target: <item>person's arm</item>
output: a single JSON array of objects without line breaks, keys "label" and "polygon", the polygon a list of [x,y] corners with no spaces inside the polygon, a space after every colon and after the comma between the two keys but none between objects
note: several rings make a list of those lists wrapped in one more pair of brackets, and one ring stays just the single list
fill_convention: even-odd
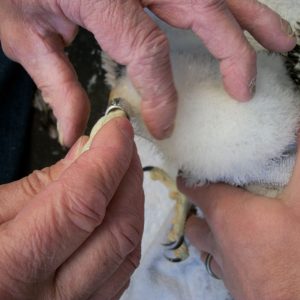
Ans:
[{"label": "person's arm", "polygon": [[93,33],[103,50],[119,63],[127,66],[130,77],[142,97],[142,114],[151,133],[157,138],[164,138],[171,134],[176,112],[176,91],[172,80],[167,39],[142,8],[147,7],[168,23],[177,27],[192,29],[204,42],[213,55],[219,60],[225,88],[235,98],[242,100],[250,99],[254,90],[256,74],[255,53],[246,40],[242,30],[246,29],[266,47],[275,51],[287,51],[295,45],[295,38],[288,23],[271,10],[257,1],[241,0],[145,0],[141,1],[135,0],[122,1],[110,0],[24,0],[20,1],[2,0],[0,10],[0,35],[1,45],[8,56],[22,64],[41,90],[44,98],[51,106],[57,119],[61,142],[69,147],[83,131],[88,117],[89,107],[87,96],[78,82],[76,75],[64,52],[64,47],[71,43],[76,34],[77,25],[84,27]]},{"label": "person's arm", "polygon": [[275,199],[254,195],[241,189],[232,187],[222,184],[209,185],[193,189],[185,187],[180,179],[179,184],[182,191],[189,196],[194,203],[201,208],[204,214],[204,218],[193,216],[188,219],[186,230],[187,236],[191,242],[202,254],[202,260],[204,261],[208,253],[212,255],[211,269],[218,277],[222,278],[226,286],[236,300],[292,300],[299,299],[300,291],[300,170],[300,153],[298,156],[293,175],[289,183],[282,193]]},{"label": "person's arm", "polygon": [[141,238],[143,229],[143,207],[142,170],[133,139],[133,132],[130,124],[126,118],[116,118],[104,126],[97,134],[89,150],[80,155],[79,154],[87,138],[81,138],[72,148],[66,158],[49,168],[35,172],[22,180],[0,186],[0,299],[117,299],[128,285],[132,273],[139,263]]}]

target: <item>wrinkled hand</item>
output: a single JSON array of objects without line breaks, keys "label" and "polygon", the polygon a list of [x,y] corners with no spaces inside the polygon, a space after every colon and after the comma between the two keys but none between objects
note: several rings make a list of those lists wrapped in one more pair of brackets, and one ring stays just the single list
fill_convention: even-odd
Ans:
[{"label": "wrinkled hand", "polygon": [[117,299],[128,285],[132,273],[139,262],[141,237],[143,228],[143,205],[142,172],[133,139],[132,127],[126,119],[116,118],[104,126],[95,138],[90,149],[77,157],[86,139],[82,138],[73,146],[66,158],[49,168],[37,172],[17,182],[0,186],[0,299]]},{"label": "wrinkled hand", "polygon": [[32,77],[37,85],[42,91],[45,100],[51,105],[58,120],[60,139],[65,145],[71,145],[84,129],[88,117],[89,107],[86,94],[78,82],[75,73],[63,51],[64,47],[72,41],[76,34],[76,24],[84,27],[93,33],[102,48],[118,62],[128,66],[129,75],[142,97],[142,112],[146,123],[154,137],[159,138],[167,137],[171,133],[176,112],[176,93],[171,75],[167,39],[142,9],[147,6],[162,19],[177,27],[192,29],[204,42],[213,55],[219,60],[225,88],[235,99],[246,100],[252,96],[256,73],[255,54],[243,35],[242,29],[248,30],[258,41],[271,50],[280,51],[290,50],[295,44],[295,37],[291,35],[288,24],[268,8],[256,1],[240,0],[130,0],[123,1],[103,0],[84,1],[80,0],[2,0],[0,10],[0,39],[5,53],[11,58],[21,63]]},{"label": "wrinkled hand", "polygon": [[299,153],[293,175],[288,185],[280,196],[275,199],[253,195],[241,189],[235,188],[222,184],[210,185],[199,188],[191,189],[184,186],[183,182],[179,181],[180,189],[188,195],[195,204],[201,208],[204,213],[205,219],[201,219],[195,216],[189,218],[186,230],[187,236],[195,247],[202,252],[203,261],[208,253],[212,254],[213,258],[211,266],[214,273],[221,278],[236,300],[256,300],[283,299],[288,300],[299,299],[300,285],[300,194],[299,186],[300,178],[300,155]]}]

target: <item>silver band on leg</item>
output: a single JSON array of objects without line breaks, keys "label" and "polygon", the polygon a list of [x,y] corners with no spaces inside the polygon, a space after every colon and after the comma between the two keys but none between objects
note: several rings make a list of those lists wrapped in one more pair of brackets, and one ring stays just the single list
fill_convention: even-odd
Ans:
[{"label": "silver band on leg", "polygon": [[205,267],[208,274],[212,277],[218,280],[220,280],[220,278],[212,271],[211,266],[211,262],[213,258],[213,256],[212,255],[208,253],[205,259]]}]

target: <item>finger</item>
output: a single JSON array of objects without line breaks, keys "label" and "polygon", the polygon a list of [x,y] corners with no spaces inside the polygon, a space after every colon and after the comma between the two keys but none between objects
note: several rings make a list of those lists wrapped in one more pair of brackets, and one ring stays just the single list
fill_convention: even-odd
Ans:
[{"label": "finger", "polygon": [[229,208],[234,207],[236,213],[239,209],[244,210],[244,202],[254,197],[250,193],[242,189],[234,187],[224,184],[215,184],[207,185],[200,187],[187,187],[182,179],[178,179],[178,188],[185,194],[189,197],[192,202],[198,206],[202,210],[209,225],[212,231],[215,232],[215,228],[221,226],[223,221],[226,220],[226,215],[231,212]]},{"label": "finger", "polygon": [[[111,277],[110,277],[103,283],[99,286],[98,290],[95,291],[91,290],[84,296],[88,296],[88,300],[109,299],[119,299],[123,294],[128,287],[130,283],[130,278],[136,268],[136,261],[133,262],[131,256],[133,255],[129,255],[129,256],[120,266]],[[69,295],[63,286],[61,286],[61,290],[63,290],[64,295]],[[81,295],[75,295],[79,298]],[[75,294],[72,291],[71,295]],[[83,296],[82,299],[86,299]],[[58,292],[61,293],[61,291]]]},{"label": "finger", "polygon": [[253,96],[254,90],[254,86],[256,75],[256,54],[247,41],[239,25],[228,9],[225,1],[198,1],[197,9],[195,13],[196,15],[192,27],[193,31],[201,38],[208,49],[220,62],[220,68],[223,79],[224,87],[230,95],[238,100],[244,101],[248,100]]},{"label": "finger", "polygon": [[241,26],[252,34],[256,39],[259,42],[266,48],[273,51],[286,52],[294,48],[296,44],[296,37],[289,23],[268,7],[258,1],[238,0],[227,0],[227,4],[235,17]]},{"label": "finger", "polygon": [[187,220],[186,227],[186,235],[191,243],[201,254],[201,260],[205,263],[208,253],[209,253],[216,259],[212,259],[210,264],[212,272],[219,278],[221,278],[222,274],[221,268],[219,266],[216,260],[217,259],[221,262],[221,258],[219,253],[217,247],[214,237],[206,221],[196,216],[192,216]]},{"label": "finger", "polygon": [[[177,97],[171,73],[168,44],[166,37],[164,35],[145,12],[139,1],[133,0],[127,1],[94,1],[93,5],[88,5],[78,11],[84,10],[84,14],[70,16],[75,22],[80,24],[84,27],[93,32],[102,49],[118,62],[127,66],[128,73],[134,85],[142,97],[142,114],[149,129],[153,136],[159,139],[164,138],[170,135],[172,130],[176,112]],[[62,3],[62,8],[67,15],[69,14],[68,7]]]},{"label": "finger", "polygon": [[[143,210],[142,169],[135,149],[135,152],[132,162],[117,191],[107,210],[104,221],[101,225],[78,251],[61,267],[57,277],[57,281],[64,290],[68,290],[68,294],[71,298],[75,298],[90,291],[95,291],[99,286],[103,286],[108,283],[108,278],[119,275],[113,275],[126,259],[127,255],[133,251],[140,243],[143,227]],[[79,273],[88,275],[84,276],[85,280],[76,275]],[[136,266],[137,262],[130,261],[132,266]],[[109,292],[109,286],[102,291]],[[104,297],[100,299],[108,299],[109,297]],[[128,266],[128,261],[124,266]]]},{"label": "finger", "polygon": [[70,147],[83,132],[86,126],[90,110],[88,98],[77,78],[77,76],[66,55],[62,52],[54,52],[39,56],[36,56],[34,64],[31,60],[21,61],[22,64],[31,76],[41,91],[44,100],[50,105],[57,120],[57,125],[59,136],[59,142],[63,145]]},{"label": "finger", "polygon": [[0,224],[8,221],[14,218],[20,210],[40,192],[52,182],[58,179],[63,173],[72,163],[78,156],[82,148],[86,142],[88,138],[84,136],[80,138],[70,150],[65,158],[61,160],[54,165],[34,172],[28,176],[18,181],[0,186],[0,208]]},{"label": "finger", "polygon": [[213,254],[211,255],[216,255],[216,247],[214,238],[212,233],[206,221],[196,216],[191,216],[187,221],[185,231],[186,235],[191,243],[199,252],[203,251]]},{"label": "finger", "polygon": [[118,293],[118,295],[117,293],[114,297],[113,296],[111,300],[119,300],[122,296],[124,293],[128,288],[130,284],[130,282],[129,282],[124,286],[125,287],[121,289]]},{"label": "finger", "polygon": [[[33,31],[34,26],[23,24],[24,28],[17,27],[13,32],[20,32],[14,36],[14,40],[11,47],[7,46],[7,41],[10,37],[4,38],[4,48],[9,56],[20,63],[32,77],[37,86],[41,90],[44,100],[50,105],[57,120],[60,143],[66,146],[71,146],[84,131],[87,121],[89,113],[89,104],[88,97],[78,81],[76,74],[64,51],[65,42],[58,35],[53,33],[43,34]],[[25,41],[24,35],[28,35]],[[18,22],[16,26],[20,26]],[[22,47],[18,46],[22,43]]]},{"label": "finger", "polygon": [[[26,271],[22,273],[18,271],[18,276],[23,280],[26,276],[26,280],[43,280],[38,276],[49,276],[81,245],[102,222],[106,212],[106,208],[116,191],[120,183],[127,171],[132,157],[133,145],[133,132],[130,124],[126,118],[116,118],[106,124],[96,136],[89,150],[82,154],[64,173],[58,180],[52,183],[32,201],[11,221],[7,223],[6,230],[7,234],[2,236],[3,251],[12,255],[18,249],[23,249],[22,255],[16,255],[16,267]],[[29,267],[28,262],[32,263]],[[35,259],[31,260],[33,255]]]},{"label": "finger", "polygon": [[107,281],[102,284],[99,288],[93,295],[91,298],[95,300],[100,299],[119,299],[128,287],[130,282],[130,278],[133,273],[137,267],[139,263],[140,252],[140,248],[132,253],[121,265],[118,269]]}]

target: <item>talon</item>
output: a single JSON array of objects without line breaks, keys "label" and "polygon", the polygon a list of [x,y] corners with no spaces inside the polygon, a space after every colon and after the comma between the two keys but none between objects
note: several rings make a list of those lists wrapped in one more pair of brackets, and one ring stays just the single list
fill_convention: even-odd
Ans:
[{"label": "talon", "polygon": [[178,240],[174,241],[172,241],[168,243],[163,244],[163,246],[167,247],[169,251],[170,250],[175,250],[179,248],[184,242],[184,237],[182,234]]},{"label": "talon", "polygon": [[155,168],[152,166],[145,166],[147,167],[143,167],[143,171],[146,172],[151,171]]},{"label": "talon", "polygon": [[[164,257],[169,261],[178,263],[183,261],[187,259],[189,255],[188,249],[187,246],[184,241],[184,239],[183,237],[181,245],[179,246],[175,249],[170,249],[167,251],[165,251]],[[168,254],[168,251],[171,250],[171,258]]]},{"label": "talon", "polygon": [[165,247],[169,247],[175,244],[177,242],[175,241],[169,241],[171,242],[162,243],[161,245]]},{"label": "talon", "polygon": [[173,263],[178,263],[182,261],[182,259],[177,257],[178,258],[171,258],[165,255],[163,256],[169,261]]},{"label": "talon", "polygon": [[172,220],[172,226],[171,230],[168,235],[168,242],[162,245],[169,250],[173,252],[174,258],[166,257],[169,261],[176,262],[180,262],[186,259],[189,255],[187,246],[184,240],[184,227],[187,216],[191,206],[186,197],[178,189],[175,180],[170,176],[163,170],[157,167],[147,166],[143,168],[144,173],[145,172],[149,171],[152,180],[157,180],[163,183],[166,188],[168,189],[170,198],[176,201],[175,208],[175,214]]}]

